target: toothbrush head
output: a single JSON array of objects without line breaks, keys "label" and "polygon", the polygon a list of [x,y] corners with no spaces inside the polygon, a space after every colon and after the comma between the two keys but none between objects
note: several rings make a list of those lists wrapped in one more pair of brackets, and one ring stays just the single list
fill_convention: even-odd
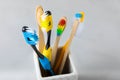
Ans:
[{"label": "toothbrush head", "polygon": [[32,29],[27,26],[23,26],[22,30],[24,37],[24,38],[27,44],[28,43],[30,45],[36,45],[38,41],[38,37],[35,30],[33,31]]},{"label": "toothbrush head", "polygon": [[80,38],[81,36],[80,37],[82,30],[83,32],[84,26],[85,13],[83,12],[79,12],[81,13],[76,13],[75,16],[78,21],[79,23],[80,21],[79,27],[78,27],[76,32],[75,35],[76,37]]},{"label": "toothbrush head", "polygon": [[79,12],[81,13],[76,13],[75,16],[75,18],[79,20],[81,22],[85,21],[84,20],[85,14],[84,12]]},{"label": "toothbrush head", "polygon": [[43,16],[42,14],[40,19],[41,27],[47,31],[47,32],[51,30],[53,26],[52,15],[53,14],[49,11],[45,11],[47,12],[43,13]]},{"label": "toothbrush head", "polygon": [[44,13],[42,6],[37,6],[36,9],[36,17],[38,25],[40,26],[41,23],[40,20],[41,15]]},{"label": "toothbrush head", "polygon": [[62,17],[59,22],[58,24],[57,31],[57,36],[61,36],[61,35],[63,32],[66,26],[67,18],[66,17]]}]

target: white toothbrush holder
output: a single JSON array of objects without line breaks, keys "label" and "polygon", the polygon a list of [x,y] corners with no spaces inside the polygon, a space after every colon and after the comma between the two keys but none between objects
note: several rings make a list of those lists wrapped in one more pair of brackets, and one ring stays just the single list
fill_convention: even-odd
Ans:
[{"label": "white toothbrush holder", "polygon": [[[69,56],[66,61],[62,74],[53,76],[43,77],[42,74],[40,67],[39,61],[37,56],[34,52],[33,56],[34,54],[34,60],[36,72],[37,78],[37,80],[78,80],[78,74],[77,73],[74,65],[72,59],[70,55]],[[60,48],[62,47],[58,48],[59,49],[62,49]],[[60,51],[61,50],[59,50],[59,51]],[[69,50],[69,52],[70,52],[70,51]]]}]

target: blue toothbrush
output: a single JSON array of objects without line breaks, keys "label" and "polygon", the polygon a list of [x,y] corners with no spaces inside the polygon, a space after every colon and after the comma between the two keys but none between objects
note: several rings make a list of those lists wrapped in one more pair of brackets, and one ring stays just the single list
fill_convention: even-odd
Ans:
[{"label": "blue toothbrush", "polygon": [[38,37],[35,30],[34,31],[30,28],[27,26],[23,26],[22,30],[24,37],[25,40],[27,44],[31,45],[31,46],[34,50],[38,56],[39,61],[41,64],[43,68],[44,69],[50,71],[51,75],[54,75],[54,73],[51,67],[50,61],[43,55],[37,50],[36,45],[38,41]]}]

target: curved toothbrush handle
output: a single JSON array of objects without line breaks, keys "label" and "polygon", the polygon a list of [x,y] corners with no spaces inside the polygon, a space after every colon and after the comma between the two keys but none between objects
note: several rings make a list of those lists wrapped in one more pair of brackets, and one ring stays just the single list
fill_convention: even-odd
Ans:
[{"label": "curved toothbrush handle", "polygon": [[39,57],[41,58],[45,58],[44,57],[37,49],[35,45],[31,45],[31,46]]},{"label": "curved toothbrush handle", "polygon": [[42,66],[45,70],[49,70],[52,76],[53,74],[54,76],[54,73],[51,67],[51,65],[49,61],[45,56],[42,60],[42,58],[38,58]]},{"label": "curved toothbrush handle", "polygon": [[51,30],[47,32],[47,40],[46,47],[45,45],[46,50],[50,47],[50,43],[51,35]]}]

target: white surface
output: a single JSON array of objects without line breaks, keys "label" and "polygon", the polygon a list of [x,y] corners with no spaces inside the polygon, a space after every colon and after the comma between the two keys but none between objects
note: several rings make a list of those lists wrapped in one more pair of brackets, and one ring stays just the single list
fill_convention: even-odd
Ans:
[{"label": "white surface", "polygon": [[[69,35],[68,34],[70,33],[71,27],[73,20],[73,16],[75,12],[81,11],[85,11],[86,15],[85,29],[83,31],[80,39],[76,38],[75,37],[71,46],[71,54],[78,72],[79,74],[79,80],[120,80],[120,49],[120,5],[119,7],[120,1],[118,0],[0,0],[0,52],[0,80],[34,80],[36,79],[34,66],[32,53],[31,55],[32,50],[25,42],[22,35],[21,30],[22,26],[26,25],[31,27],[35,29],[37,29],[37,27],[35,19],[35,7],[39,4],[41,4],[44,8],[46,10],[50,9],[51,10],[53,14],[54,22],[58,22],[59,17],[64,16],[64,15],[68,17],[68,24],[60,43],[63,45]],[[54,23],[54,28],[53,32],[55,37],[55,31],[57,23]],[[54,42],[54,37],[53,40]]]}]

